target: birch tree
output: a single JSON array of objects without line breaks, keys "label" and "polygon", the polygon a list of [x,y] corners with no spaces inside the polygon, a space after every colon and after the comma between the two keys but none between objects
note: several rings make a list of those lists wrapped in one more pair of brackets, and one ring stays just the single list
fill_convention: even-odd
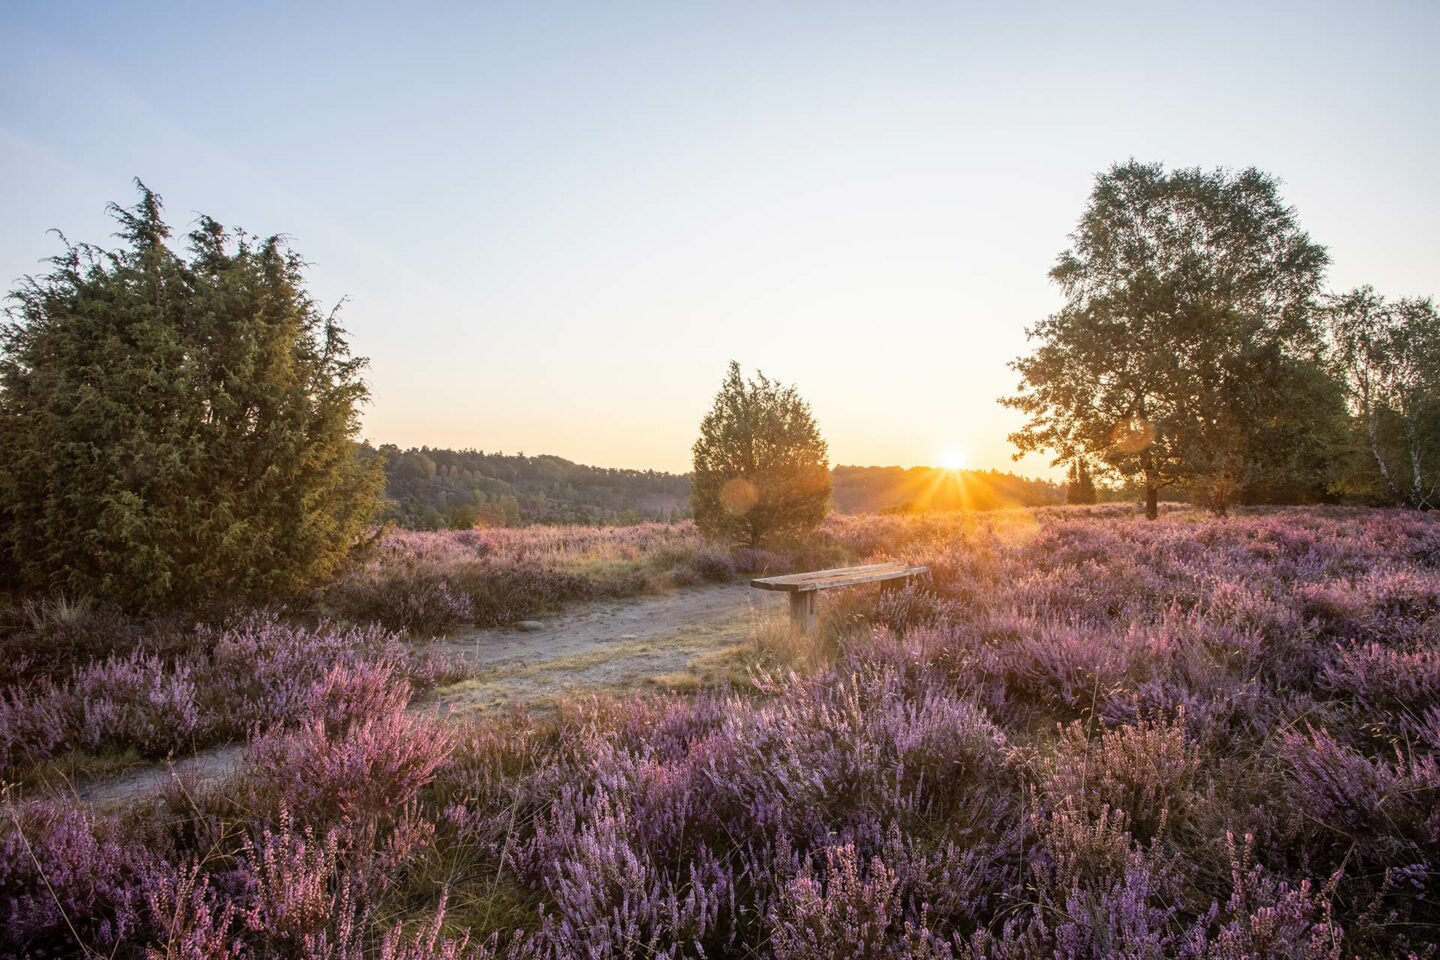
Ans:
[{"label": "birch tree", "polygon": [[1409,298],[1389,301],[1367,286],[1331,298],[1326,313],[1332,365],[1343,384],[1368,457],[1386,499],[1421,510],[1440,506],[1440,318],[1431,299]]}]

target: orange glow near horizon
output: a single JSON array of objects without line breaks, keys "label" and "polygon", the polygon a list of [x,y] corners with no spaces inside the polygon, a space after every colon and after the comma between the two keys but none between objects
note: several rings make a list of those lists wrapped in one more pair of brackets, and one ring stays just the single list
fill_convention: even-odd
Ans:
[{"label": "orange glow near horizon", "polygon": [[990,476],[966,467],[940,467],[911,470],[899,489],[895,507],[907,512],[916,511],[921,512],[990,509],[1020,506],[1011,493],[996,485]]},{"label": "orange glow near horizon", "polygon": [[955,447],[950,447],[941,452],[939,459],[939,466],[946,470],[955,471],[967,469],[969,465],[969,458],[963,450]]}]

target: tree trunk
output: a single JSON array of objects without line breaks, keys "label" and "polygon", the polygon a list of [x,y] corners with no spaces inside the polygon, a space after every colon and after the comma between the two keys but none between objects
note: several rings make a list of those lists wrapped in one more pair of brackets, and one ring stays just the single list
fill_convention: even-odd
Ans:
[{"label": "tree trunk", "polygon": [[1147,520],[1154,520],[1158,518],[1158,497],[1159,477],[1152,452],[1147,446],[1141,457],[1141,466],[1145,480],[1146,496],[1145,513]]},{"label": "tree trunk", "polygon": [[1380,449],[1379,440],[1378,411],[1373,409],[1366,409],[1366,421],[1370,452],[1384,482],[1392,497],[1397,504],[1403,504],[1404,498],[1397,484],[1392,476],[1387,463]]},{"label": "tree trunk", "polygon": [[1412,470],[1412,506],[1417,509],[1428,510],[1433,506],[1428,495],[1424,481],[1421,452],[1417,443],[1412,440],[1409,451]]}]

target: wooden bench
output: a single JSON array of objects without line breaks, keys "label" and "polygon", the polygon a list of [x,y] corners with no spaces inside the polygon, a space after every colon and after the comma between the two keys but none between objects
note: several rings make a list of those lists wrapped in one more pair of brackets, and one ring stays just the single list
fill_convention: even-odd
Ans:
[{"label": "wooden bench", "polygon": [[876,582],[895,581],[929,573],[929,566],[913,566],[897,562],[890,562],[755,579],[750,580],[751,587],[766,590],[788,592],[790,596],[790,616],[792,626],[802,633],[809,633],[818,623],[817,594],[822,590]]}]

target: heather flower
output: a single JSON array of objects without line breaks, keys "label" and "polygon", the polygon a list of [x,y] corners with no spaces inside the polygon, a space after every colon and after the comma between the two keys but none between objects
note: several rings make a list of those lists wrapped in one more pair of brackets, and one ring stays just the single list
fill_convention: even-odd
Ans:
[{"label": "heather flower", "polygon": [[771,551],[756,547],[739,547],[732,553],[735,570],[747,573],[760,574],[774,574],[786,571],[790,565],[785,558]]},{"label": "heather flower", "polygon": [[142,925],[141,880],[153,867],[148,851],[108,835],[104,827],[92,824],[78,806],[66,802],[46,800],[18,810],[11,808],[0,823],[0,938],[0,958],[71,954],[84,948],[108,953],[137,933]]},{"label": "heather flower", "polygon": [[322,677],[314,683],[310,691],[307,715],[317,720],[331,733],[342,731],[351,724],[369,717],[398,714],[409,704],[412,694],[411,685],[389,661],[352,665],[336,664]]},{"label": "heather flower", "polygon": [[703,550],[694,554],[689,561],[689,566],[702,581],[725,582],[733,578],[736,572],[736,565],[730,556],[713,551]]},{"label": "heather flower", "polygon": [[879,960],[895,956],[901,925],[896,876],[877,856],[863,872],[853,844],[827,849],[823,879],[809,869],[786,884],[771,915],[771,943],[776,960],[816,960],[842,956],[863,960]]},{"label": "heather flower", "polygon": [[184,871],[148,884],[145,896],[149,919],[156,932],[154,943],[146,949],[146,960],[231,960],[240,956],[243,944],[236,935],[236,908],[233,903],[225,902],[210,885],[209,877],[202,873],[198,864],[192,864]]},{"label": "heather flower", "polygon": [[1420,860],[1440,865],[1440,763],[1440,758],[1420,750],[1395,748],[1392,759],[1373,759],[1336,739],[1328,730],[1312,729],[1306,733],[1292,732],[1281,737],[1281,749],[1291,769],[1290,778],[1296,809],[1306,823],[1324,824],[1318,839],[1342,840],[1356,858],[1382,867],[1399,866]]},{"label": "heather flower", "polygon": [[41,680],[28,690],[19,688],[0,690],[0,775],[23,762],[31,762],[48,757],[62,749],[75,734],[75,717],[77,706],[74,695],[67,689],[60,689],[48,680]]},{"label": "heather flower", "polygon": [[[454,668],[381,629],[297,624],[264,612],[191,634],[192,645],[125,653],[0,696],[0,749],[21,764],[89,743],[166,745],[160,721],[192,701],[200,712],[189,742],[256,733],[239,777],[106,818],[52,800],[21,807],[0,831],[0,940],[32,954],[77,951],[42,877],[52,883],[85,944],[126,955],[438,958],[811,956],[1235,958],[1405,955],[1440,923],[1431,891],[1440,861],[1440,706],[1429,680],[1440,637],[1434,518],[1351,510],[1264,511],[1209,525],[1176,513],[1152,524],[1132,523],[1121,504],[1089,511],[1043,510],[1004,516],[831,517],[809,545],[736,560],[738,566],[901,555],[933,566],[928,587],[850,596],[855,621],[881,625],[847,635],[835,659],[807,674],[756,668],[746,690],[712,689],[690,697],[575,698],[544,719],[521,713],[472,725],[405,712],[409,698]],[[394,533],[350,585],[401,589],[410,573],[454,586],[484,621],[582,597],[639,589],[632,575],[662,576],[710,550],[689,526]],[[1227,841],[1231,824],[1255,830],[1265,843]],[[27,860],[17,823],[45,870]]]},{"label": "heather flower", "polygon": [[91,748],[107,742],[134,746],[146,754],[160,755],[187,747],[206,721],[197,702],[197,689],[189,664],[181,663],[168,667],[158,658],[137,652],[128,657],[110,659],[77,672],[72,682],[76,698],[81,702],[80,741]]},{"label": "heather flower", "polygon": [[245,927],[268,943],[298,948],[315,938],[340,913],[353,894],[344,881],[340,855],[341,832],[332,828],[321,838],[310,828],[297,831],[288,810],[281,806],[276,829],[263,828],[259,838],[244,841],[242,869],[247,890],[246,905],[241,915]]},{"label": "heather flower", "polygon": [[1404,651],[1372,642],[1365,644],[1357,644],[1341,651],[1322,673],[1321,683],[1332,692],[1353,698],[1357,704],[1368,710],[1383,710],[1418,716],[1433,706],[1440,705],[1440,646]]},{"label": "heather flower", "polygon": [[1097,738],[1088,738],[1079,722],[1062,729],[1054,754],[1040,766],[1044,794],[1054,803],[1073,802],[1098,817],[1104,809],[1124,814],[1131,833],[1142,841],[1155,837],[1169,820],[1184,815],[1197,798],[1200,759],[1195,746],[1186,739],[1182,715],[1175,725],[1145,721],[1103,730]]},{"label": "heather flower", "polygon": [[448,755],[453,741],[447,729],[437,721],[398,711],[362,718],[339,730],[330,729],[318,718],[293,730],[276,730],[258,739],[243,760],[244,784],[259,805],[302,813],[308,823],[344,822],[357,825],[373,817],[388,818],[413,801],[421,787],[427,784]]},{"label": "heather flower", "polygon": [[202,627],[197,633],[200,646],[210,651],[208,670],[218,695],[224,697],[224,710],[233,728],[242,733],[249,729],[298,720],[310,716],[315,688],[337,664],[352,665],[369,662],[406,663],[409,658],[399,636],[376,629],[344,628],[324,622],[312,628],[288,622],[270,611],[241,618],[220,630]]},{"label": "heather flower", "polygon": [[1187,933],[1180,955],[1198,960],[1247,960],[1258,957],[1284,957],[1305,960],[1339,960],[1343,954],[1343,929],[1334,922],[1332,902],[1339,874],[1317,891],[1307,878],[1294,886],[1270,875],[1254,862],[1254,837],[1247,835],[1239,845],[1231,834],[1226,837],[1230,853],[1232,892],[1222,911],[1216,906]]}]

